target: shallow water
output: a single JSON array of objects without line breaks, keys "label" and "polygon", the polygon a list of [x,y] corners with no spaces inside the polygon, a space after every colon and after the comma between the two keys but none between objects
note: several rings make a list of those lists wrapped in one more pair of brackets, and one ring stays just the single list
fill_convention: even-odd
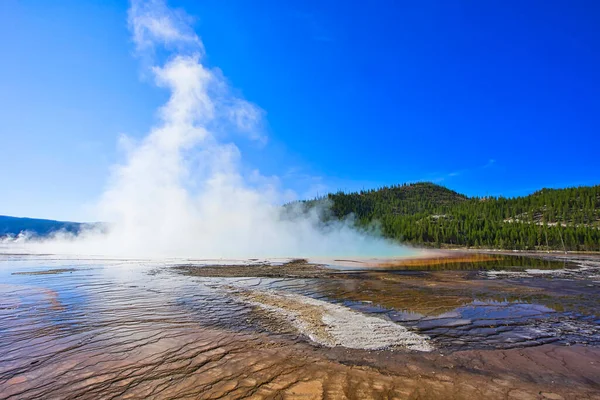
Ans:
[{"label": "shallow water", "polygon": [[[370,266],[382,270],[402,272],[419,271],[478,271],[489,270],[520,271],[533,268],[544,270],[565,269],[577,268],[577,264],[566,260],[529,257],[516,255],[469,253],[460,253],[442,252],[443,256],[436,256],[437,252],[432,251],[428,256],[421,258],[401,258],[385,261],[374,259]],[[326,262],[330,268],[341,270],[360,270],[364,269],[365,264],[369,264],[368,260],[353,260],[339,259],[332,262]]]},{"label": "shallow water", "polygon": [[229,393],[260,393],[264,388],[266,398],[279,391],[256,381],[257,375],[272,381],[291,379],[288,389],[302,382],[281,373],[290,362],[306,374],[318,373],[289,354],[297,345],[319,347],[306,332],[300,332],[284,320],[257,311],[256,306],[241,299],[235,292],[294,294],[294,299],[316,299],[399,324],[426,338],[436,353],[468,349],[504,349],[536,346],[546,343],[600,345],[599,295],[598,283],[591,281],[567,281],[562,285],[543,279],[522,280],[510,278],[490,280],[472,276],[435,273],[405,275],[384,271],[342,275],[337,279],[252,278],[199,278],[181,275],[170,268],[174,261],[108,260],[83,260],[28,256],[3,256],[0,267],[0,398],[74,398],[84,395],[93,398],[133,394],[148,397],[179,397]]}]

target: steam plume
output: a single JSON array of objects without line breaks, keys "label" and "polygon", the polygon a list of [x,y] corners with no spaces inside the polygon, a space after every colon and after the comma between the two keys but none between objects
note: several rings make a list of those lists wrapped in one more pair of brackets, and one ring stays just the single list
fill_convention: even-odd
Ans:
[{"label": "steam plume", "polygon": [[[241,155],[237,146],[223,139],[242,134],[251,140],[266,141],[260,128],[263,112],[259,107],[234,95],[218,70],[208,68],[204,63],[204,45],[190,25],[190,18],[181,11],[169,9],[161,0],[141,1],[133,0],[129,12],[129,24],[136,50],[157,86],[168,89],[171,98],[159,110],[159,121],[139,143],[131,145],[124,163],[115,166],[107,189],[98,202],[98,219],[109,223],[102,231],[90,230],[75,236],[59,235],[49,240],[27,243],[32,248],[48,252],[153,257],[247,257],[365,255],[400,255],[406,250],[389,242],[359,233],[346,223],[333,223],[324,228],[318,225],[317,209],[296,218],[281,218],[281,205],[285,197],[275,181],[255,173],[250,179],[241,173]],[[159,53],[168,55],[163,63],[157,62]]]}]

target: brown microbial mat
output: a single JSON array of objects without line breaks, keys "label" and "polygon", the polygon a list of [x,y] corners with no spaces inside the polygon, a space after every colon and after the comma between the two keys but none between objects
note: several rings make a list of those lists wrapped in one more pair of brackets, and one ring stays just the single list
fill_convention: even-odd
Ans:
[{"label": "brown microbial mat", "polygon": [[93,260],[7,255],[0,258],[0,399],[198,398],[331,399],[482,399],[600,399],[600,260],[593,256],[545,256],[513,258],[508,255],[459,254],[427,260],[304,260],[170,261]]}]

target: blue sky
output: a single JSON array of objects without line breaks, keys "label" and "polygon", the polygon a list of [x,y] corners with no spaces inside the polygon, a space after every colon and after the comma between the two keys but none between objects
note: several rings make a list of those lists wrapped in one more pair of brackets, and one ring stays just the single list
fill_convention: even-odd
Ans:
[{"label": "blue sky", "polygon": [[[522,195],[541,188],[600,183],[600,3],[593,1],[460,1],[376,2],[308,1],[303,2],[222,0],[192,1],[173,0],[168,3],[196,17],[195,30],[203,39],[209,66],[218,67],[240,94],[266,111],[267,144],[261,147],[250,141],[239,143],[246,166],[259,168],[263,174],[280,176],[283,185],[303,196],[341,189],[350,190],[428,179],[469,195]],[[67,219],[87,219],[87,209],[104,190],[111,167],[119,158],[117,142],[120,133],[141,138],[156,119],[156,110],[168,96],[144,79],[139,58],[135,58],[127,21],[127,1],[3,0],[0,4],[0,164],[1,214]]]}]

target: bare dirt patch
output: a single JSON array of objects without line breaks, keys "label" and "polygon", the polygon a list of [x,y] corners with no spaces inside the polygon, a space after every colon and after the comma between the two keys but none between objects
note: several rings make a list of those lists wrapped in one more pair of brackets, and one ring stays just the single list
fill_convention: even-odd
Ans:
[{"label": "bare dirt patch", "polygon": [[57,274],[68,273],[76,271],[76,269],[72,268],[60,268],[58,269],[53,269],[37,271],[29,271],[17,272],[13,272],[12,275],[50,275]]},{"label": "bare dirt patch", "polygon": [[177,271],[186,275],[204,277],[266,277],[277,278],[281,277],[296,278],[318,278],[335,275],[337,273],[321,265],[310,263],[305,259],[295,259],[280,265],[267,263],[248,264],[240,265],[198,265],[194,264],[184,265],[179,265],[172,267]]}]

